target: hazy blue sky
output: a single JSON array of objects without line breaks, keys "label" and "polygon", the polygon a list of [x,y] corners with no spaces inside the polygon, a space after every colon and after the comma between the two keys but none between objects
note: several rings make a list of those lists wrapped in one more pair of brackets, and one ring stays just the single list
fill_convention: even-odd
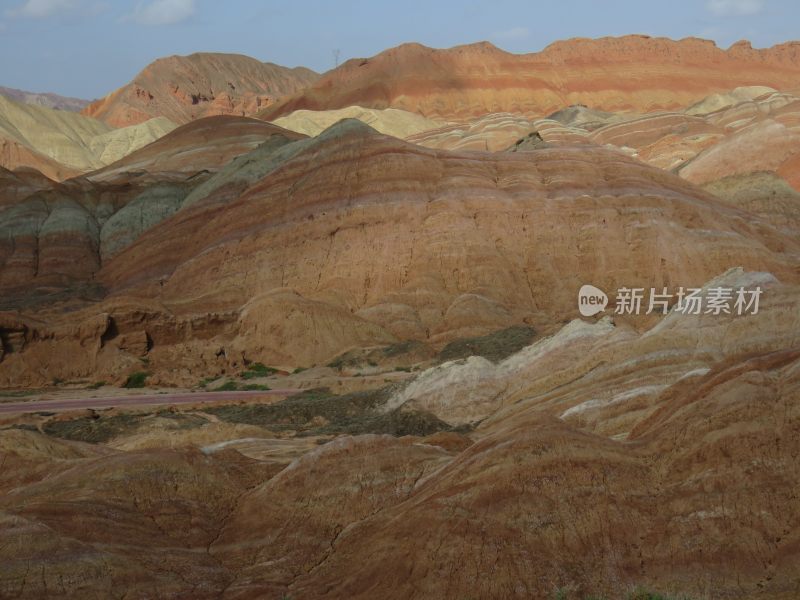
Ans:
[{"label": "hazy blue sky", "polygon": [[0,0],[0,85],[88,98],[99,97],[128,82],[144,66],[160,56],[206,51],[236,52],[288,66],[304,65],[321,72],[333,67],[333,49],[340,49],[341,60],[372,55],[403,42],[416,41],[436,48],[486,40],[512,52],[538,51],[554,40],[578,36],[591,37],[637,33],[676,38],[698,36],[712,39],[725,48],[741,38],[750,39],[757,48],[800,37],[800,0],[676,0],[656,2],[649,0],[490,0],[373,0],[138,0]]}]

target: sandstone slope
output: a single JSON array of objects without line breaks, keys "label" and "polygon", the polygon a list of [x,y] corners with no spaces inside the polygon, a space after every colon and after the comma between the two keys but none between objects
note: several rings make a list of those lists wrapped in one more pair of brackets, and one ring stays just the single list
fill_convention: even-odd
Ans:
[{"label": "sandstone slope", "polygon": [[379,132],[399,138],[406,138],[412,135],[440,127],[442,123],[423,117],[418,114],[396,109],[388,109],[380,110],[365,108],[358,106],[351,106],[342,109],[319,111],[299,110],[273,121],[278,126],[310,136],[315,136],[342,119],[351,118],[364,122]]},{"label": "sandstone slope", "polygon": [[171,56],[157,60],[146,67],[128,84],[86,107],[82,112],[116,127],[138,124],[156,117],[165,117],[178,125],[201,117],[226,114],[240,116],[251,115],[275,102],[278,98],[300,91],[315,81],[319,76],[311,70],[299,67],[292,69],[234,54],[198,53],[187,56]]},{"label": "sandstone slope", "polygon": [[[472,422],[468,437],[451,432],[427,436],[343,435],[313,448],[301,438],[276,440],[272,433],[252,427],[231,434],[258,436],[205,445],[185,435],[198,415],[165,410],[147,419],[163,421],[162,447],[137,448],[135,432],[92,444],[53,438],[27,428],[0,428],[0,528],[7,543],[0,547],[0,594],[32,599],[57,592],[65,597],[102,597],[121,587],[134,594],[202,598],[465,598],[627,597],[638,589],[681,597],[791,600],[796,596],[800,510],[796,498],[800,384],[799,286],[783,284],[770,274],[731,269],[703,286],[760,286],[764,291],[759,313],[745,316],[668,314],[643,332],[607,317],[592,321],[574,320],[496,365],[475,358],[425,371],[398,398],[401,410],[424,405],[452,423]],[[273,450],[247,457],[234,450],[260,447]],[[79,415],[46,417],[66,425]],[[100,421],[108,417],[89,414],[83,420]]]},{"label": "sandstone slope", "polygon": [[[143,181],[182,183],[186,196],[179,210],[135,237],[107,237],[105,259],[93,248],[98,235],[92,227],[68,243],[72,251],[95,259],[66,262],[58,227],[85,218],[66,200],[42,228],[54,250],[51,259],[39,253],[40,271],[93,279],[110,294],[104,302],[71,314],[67,324],[56,311],[38,325],[27,322],[24,314],[7,315],[6,329],[22,332],[22,352],[9,353],[0,365],[0,380],[9,386],[94,373],[111,378],[146,353],[151,368],[178,383],[200,370],[214,372],[250,361],[289,366],[324,364],[347,349],[414,339],[440,346],[452,340],[525,323],[546,331],[575,314],[575,292],[587,281],[604,288],[699,285],[731,267],[770,272],[782,281],[795,282],[799,240],[792,230],[780,230],[772,220],[724,203],[681,178],[634,160],[617,151],[589,145],[555,146],[517,153],[448,152],[428,149],[383,136],[358,121],[342,121],[316,138],[290,140],[272,125],[241,119],[243,129],[265,127],[264,145],[222,167],[218,152],[209,152],[212,173],[195,179],[175,165],[182,152],[161,153],[157,148],[184,137],[204,139],[204,120],[182,128],[92,179],[109,185],[139,168],[151,171]],[[21,237],[4,264],[3,277],[32,282],[30,250],[35,229]],[[136,222],[141,216],[138,202],[129,208]],[[232,138],[237,153],[246,151],[239,137]],[[77,347],[92,349],[75,359]],[[266,143],[270,135],[279,135],[279,143]],[[80,273],[73,264],[89,264]]]},{"label": "sandstone slope", "polygon": [[176,125],[164,118],[153,119],[138,125],[116,129],[99,121],[76,113],[17,103],[0,96],[0,143],[2,147],[1,166],[12,169],[22,166],[34,167],[53,179],[63,179],[110,164],[129,153],[152,142],[173,129]]},{"label": "sandstone slope", "polygon": [[37,288],[64,291],[89,284],[100,266],[136,239],[143,231],[177,211],[189,193],[234,158],[269,141],[275,147],[303,137],[299,134],[286,131],[262,121],[237,117],[214,117],[186,125],[106,168],[61,184],[35,177],[32,173],[3,171],[5,183],[0,194],[0,279],[6,291],[4,301],[10,301],[18,291],[22,294]]}]

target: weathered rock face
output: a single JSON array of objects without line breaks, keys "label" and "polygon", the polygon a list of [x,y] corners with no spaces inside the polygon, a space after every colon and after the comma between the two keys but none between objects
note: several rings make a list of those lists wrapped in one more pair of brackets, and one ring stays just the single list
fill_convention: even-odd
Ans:
[{"label": "weathered rock face", "polygon": [[154,225],[175,213],[179,208],[188,191],[186,187],[174,184],[165,184],[149,187],[104,222],[99,233],[99,251],[101,261],[105,262],[132,243],[145,231]]},{"label": "weathered rock face", "polygon": [[119,128],[140,123],[155,117],[165,117],[176,124],[184,124],[194,119],[216,115],[251,115],[275,102],[278,98],[300,91],[315,81],[319,76],[309,69],[301,68],[290,69],[244,56],[232,54],[198,53],[187,56],[173,56],[157,60],[139,73],[132,82],[86,107],[82,112]]},{"label": "weathered rock face", "polygon": [[[212,555],[238,575],[227,592],[230,597],[281,597],[293,581],[332,555],[338,537],[343,531],[379,511],[403,502],[413,493],[416,483],[452,460],[452,455],[439,447],[412,442],[409,438],[397,439],[386,436],[365,435],[353,438],[343,437],[310,452],[295,461],[274,478],[243,496],[212,548]],[[318,493],[309,495],[308,482],[316,480]],[[350,491],[355,489],[362,491],[356,497]],[[264,514],[264,506],[269,506],[268,516]]]},{"label": "weathered rock face", "polygon": [[[579,597],[596,594],[622,598],[637,586],[690,595],[791,598],[796,586],[798,509],[791,489],[799,474],[791,456],[797,449],[797,356],[789,357],[742,364],[722,376],[705,381],[700,393],[664,401],[666,411],[658,422],[644,426],[635,443],[622,443],[574,429],[559,420],[529,413],[504,421],[503,428],[484,437],[437,473],[421,480],[410,498],[344,530],[335,540],[329,557],[291,583],[288,594],[316,598],[330,591],[351,598],[462,597],[545,597],[564,589]],[[751,558],[754,548],[761,548],[758,561]]]},{"label": "weathered rock face", "polygon": [[724,201],[760,216],[788,234],[800,231],[800,193],[790,186],[788,182],[777,174],[768,172],[756,172],[743,175],[733,175],[716,180],[704,186],[705,189]]},{"label": "weathered rock face", "polygon": [[[137,215],[151,194],[158,201],[160,188],[149,189],[97,229],[87,227],[79,247],[99,247],[103,262],[94,279],[114,297],[127,295],[154,300],[158,316],[147,324],[117,327],[117,333],[151,336],[150,366],[155,372],[191,373],[193,363],[217,371],[247,360],[286,365],[323,364],[347,349],[414,339],[435,345],[525,322],[546,331],[576,314],[575,293],[587,281],[611,291],[621,287],[697,286],[734,266],[770,272],[783,281],[795,282],[798,241],[792,229],[723,203],[682,179],[629,158],[616,151],[590,145],[546,147],[528,152],[504,153],[445,152],[427,149],[380,135],[358,121],[344,121],[315,139],[290,140],[278,133],[207,179],[183,200],[181,209],[133,239],[116,227]],[[0,375],[8,384],[43,378],[44,358],[31,349],[0,364]],[[181,153],[159,152],[149,146],[150,159],[137,154],[91,179],[112,181],[145,164],[152,172],[178,161]],[[182,323],[202,322],[212,315],[227,315],[195,340]],[[53,226],[78,222],[71,204],[54,218],[41,208],[41,219],[53,219]],[[107,371],[122,362],[98,362],[100,354],[94,354],[79,366],[83,374],[102,363]],[[53,240],[53,260],[67,252]],[[182,139],[181,129],[155,144]],[[177,206],[179,195],[163,210],[165,216]],[[105,348],[99,332],[90,347]],[[53,341],[46,352],[59,354],[59,342]],[[115,315],[102,304],[92,310]],[[40,356],[26,370],[26,357]],[[11,263],[31,269],[17,257]],[[58,316],[48,326],[57,330]]]},{"label": "weathered rock face", "polygon": [[233,159],[267,142],[273,148],[304,137],[257,120],[232,117],[219,117],[181,127],[172,134],[89,176],[58,184],[30,174],[2,171],[4,185],[0,191],[0,281],[6,289],[36,286],[68,286],[88,283],[100,265],[129,245],[145,230],[176,212],[190,192]]},{"label": "weathered rock face", "polygon": [[3,192],[0,196],[0,206],[6,206],[17,202],[37,191],[50,188],[53,182],[44,176],[39,171],[21,169],[14,172],[0,166],[0,188]]},{"label": "weathered rock face", "polygon": [[[714,95],[683,112],[643,115],[599,128],[587,135],[592,142],[626,148],[634,155],[650,164],[675,171],[688,180],[702,184],[731,175],[742,175],[759,171],[780,171],[788,175],[794,171],[790,161],[800,153],[800,99],[791,94],[753,88],[742,88],[729,95]],[[724,105],[713,112],[706,112],[720,103]]]},{"label": "weathered rock face", "polygon": [[[104,269],[101,279],[113,289],[125,289],[156,262],[171,274],[162,291],[165,302],[210,294],[222,282],[235,281],[245,297],[288,286],[303,296],[338,304],[359,314],[391,304],[405,307],[395,314],[403,321],[415,321],[433,337],[444,330],[464,328],[458,319],[479,307],[485,318],[501,322],[520,309],[529,316],[540,310],[565,315],[572,309],[572,281],[604,279],[600,273],[612,267],[614,256],[626,257],[615,280],[637,271],[633,262],[653,263],[652,278],[674,281],[680,276],[699,283],[732,266],[715,263],[729,253],[747,261],[766,260],[765,269],[790,277],[789,263],[767,249],[778,240],[761,239],[757,227],[680,179],[601,148],[549,148],[530,153],[476,155],[429,151],[380,135],[353,121],[332,128],[224,208],[186,209],[148,234]],[[676,243],[653,239],[668,234],[654,224],[634,237],[643,245],[637,256],[629,256],[629,225],[641,230],[643,214],[683,225],[669,230]],[[697,251],[689,261],[678,248],[703,244],[711,231],[727,231],[714,238],[714,252]],[[557,230],[561,246],[572,254],[549,253]],[[381,324],[392,329],[391,317],[384,317]],[[190,237],[174,232],[202,231]],[[662,248],[657,257],[645,248]],[[353,164],[354,169],[341,169],[342,162]],[[213,283],[201,274],[214,272]],[[557,223],[572,223],[569,232]],[[512,282],[527,281],[526,290]]]},{"label": "weathered rock face", "polygon": [[738,315],[685,315],[673,310],[642,335],[619,318],[606,317],[594,323],[578,320],[572,321],[552,336],[545,337],[496,365],[480,357],[472,357],[466,361],[448,362],[425,371],[410,385],[396,394],[386,407],[389,411],[407,404],[432,412],[442,419],[457,425],[476,423],[487,429],[534,407],[550,415],[609,436],[626,437],[633,423],[652,410],[652,406],[673,387],[684,390],[719,364],[761,354],[776,353],[796,347],[800,334],[798,287],[782,285],[771,274],[745,273],[740,269],[733,269],[704,285],[706,295],[714,287],[754,289],[758,286],[763,292],[758,314]]},{"label": "weathered rock face", "polygon": [[[212,458],[195,450],[159,450],[124,453],[77,443],[53,442],[38,433],[5,430],[0,435],[0,446],[6,467],[30,476],[23,489],[18,481],[3,481],[0,523],[4,540],[17,548],[13,555],[4,554],[0,590],[3,596],[39,598],[53,594],[90,597],[112,596],[117,588],[137,595],[218,597],[232,578],[207,552],[239,495],[276,471],[234,452],[217,452]],[[34,579],[30,574],[31,562],[45,566]]]},{"label": "weathered rock face", "polygon": [[[442,366],[422,375],[401,400],[421,403],[446,419],[483,419],[475,433],[481,440],[436,473],[420,481],[410,499],[342,531],[322,565],[293,580],[290,593],[314,597],[329,588],[349,597],[368,597],[378,590],[389,598],[402,598],[413,594],[450,599],[477,592],[482,597],[542,597],[561,588],[577,595],[600,594],[618,597],[644,579],[648,587],[693,595],[791,598],[796,584],[793,573],[800,563],[794,530],[800,516],[792,489],[800,474],[791,457],[795,451],[800,375],[798,288],[783,286],[770,276],[733,270],[707,285],[760,285],[767,291],[760,313],[746,317],[669,315],[643,335],[605,320],[592,325],[578,320],[494,367],[478,360]],[[750,559],[753,547],[763,547],[762,562]],[[346,565],[361,564],[357,577]],[[492,578],[481,576],[494,564]]]},{"label": "weathered rock face", "polygon": [[[121,586],[136,594],[202,598],[319,597],[387,598],[548,597],[557,591],[577,596],[623,597],[637,587],[691,597],[794,598],[799,560],[800,507],[795,498],[800,447],[800,319],[798,286],[783,285],[768,273],[747,273],[737,268],[705,284],[764,288],[759,314],[744,316],[669,314],[641,334],[623,323],[574,321],[495,366],[473,359],[420,374],[409,402],[420,402],[449,420],[480,418],[468,440],[454,434],[398,439],[380,435],[343,436],[292,458],[249,459],[229,448],[276,444],[276,439],[250,439],[208,446],[141,449],[123,439],[106,446],[54,440],[34,431],[0,430],[0,524],[5,542],[0,548],[0,593],[32,599],[57,590],[67,597],[101,597]],[[450,370],[449,389],[433,373]],[[34,578],[27,566],[31,561],[41,566]]]},{"label": "weathered rock face", "polygon": [[714,92],[726,92],[738,86],[768,86],[779,89],[794,89],[800,81],[800,61],[797,43],[793,42],[762,50],[756,50],[744,41],[724,51],[710,41],[688,38],[680,41],[642,36],[626,36],[621,38],[575,39],[555,43],[538,53],[519,55],[509,54],[485,42],[442,50],[431,49],[417,44],[405,44],[368,59],[353,59],[325,75],[308,89],[265,110],[262,116],[272,119],[299,109],[326,110],[355,105],[380,109],[392,107],[446,120],[466,119],[493,112],[510,112],[533,117],[545,115],[569,105],[581,103],[602,110],[627,110],[648,111],[684,107]]},{"label": "weathered rock face", "polygon": [[0,139],[0,165],[8,169],[15,170],[19,168],[30,168],[35,169],[51,179],[62,180],[78,175],[79,171],[65,166],[17,141],[12,139]]}]

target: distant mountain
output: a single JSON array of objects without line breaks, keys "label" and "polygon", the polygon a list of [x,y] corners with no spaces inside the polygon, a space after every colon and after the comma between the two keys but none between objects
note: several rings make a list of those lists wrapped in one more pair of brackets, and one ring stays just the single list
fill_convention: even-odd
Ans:
[{"label": "distant mountain", "polygon": [[157,139],[175,128],[175,124],[164,118],[153,119],[138,125],[116,129],[105,123],[78,113],[19,103],[0,96],[0,166],[13,170],[22,167],[33,167],[52,179],[62,180],[86,171],[102,167]]},{"label": "distant mountain", "polygon": [[4,96],[17,102],[45,107],[60,110],[75,112],[79,112],[91,102],[87,100],[62,96],[51,93],[38,93],[0,86],[0,95]]},{"label": "distant mountain", "polygon": [[767,86],[786,91],[800,87],[800,42],[789,42],[765,49],[755,49],[746,41],[738,42],[725,51],[707,39],[687,38],[677,41],[638,35],[593,39],[577,38],[554,43],[537,53],[511,54],[485,42],[438,50],[418,44],[405,44],[385,51],[371,58],[352,59],[321,77],[312,87],[263,110],[259,116],[270,121],[300,109],[329,111],[354,105],[376,109],[395,108],[418,113],[429,118],[449,120],[468,119],[489,113],[507,112],[529,116],[542,116],[571,105],[581,104],[605,111],[633,110],[638,112],[682,108],[716,92],[726,92],[738,86]]},{"label": "distant mountain", "polygon": [[86,107],[82,113],[118,127],[141,123],[151,118],[163,116],[179,125],[201,117],[228,114],[242,116],[251,115],[271,105],[281,98],[299,92],[318,80],[319,74],[305,68],[288,68],[236,54],[198,53],[187,56],[171,56],[157,60],[146,67],[128,84]]}]

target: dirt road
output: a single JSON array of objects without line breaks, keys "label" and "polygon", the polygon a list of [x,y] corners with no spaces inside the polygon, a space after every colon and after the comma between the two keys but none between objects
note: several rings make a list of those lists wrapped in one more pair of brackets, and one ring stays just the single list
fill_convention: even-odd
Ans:
[{"label": "dirt road", "polygon": [[200,403],[235,400],[251,398],[262,396],[288,396],[301,390],[291,389],[275,389],[264,391],[195,392],[146,394],[85,398],[72,398],[7,402],[0,402],[0,413],[56,412],[76,409],[149,406]]}]

